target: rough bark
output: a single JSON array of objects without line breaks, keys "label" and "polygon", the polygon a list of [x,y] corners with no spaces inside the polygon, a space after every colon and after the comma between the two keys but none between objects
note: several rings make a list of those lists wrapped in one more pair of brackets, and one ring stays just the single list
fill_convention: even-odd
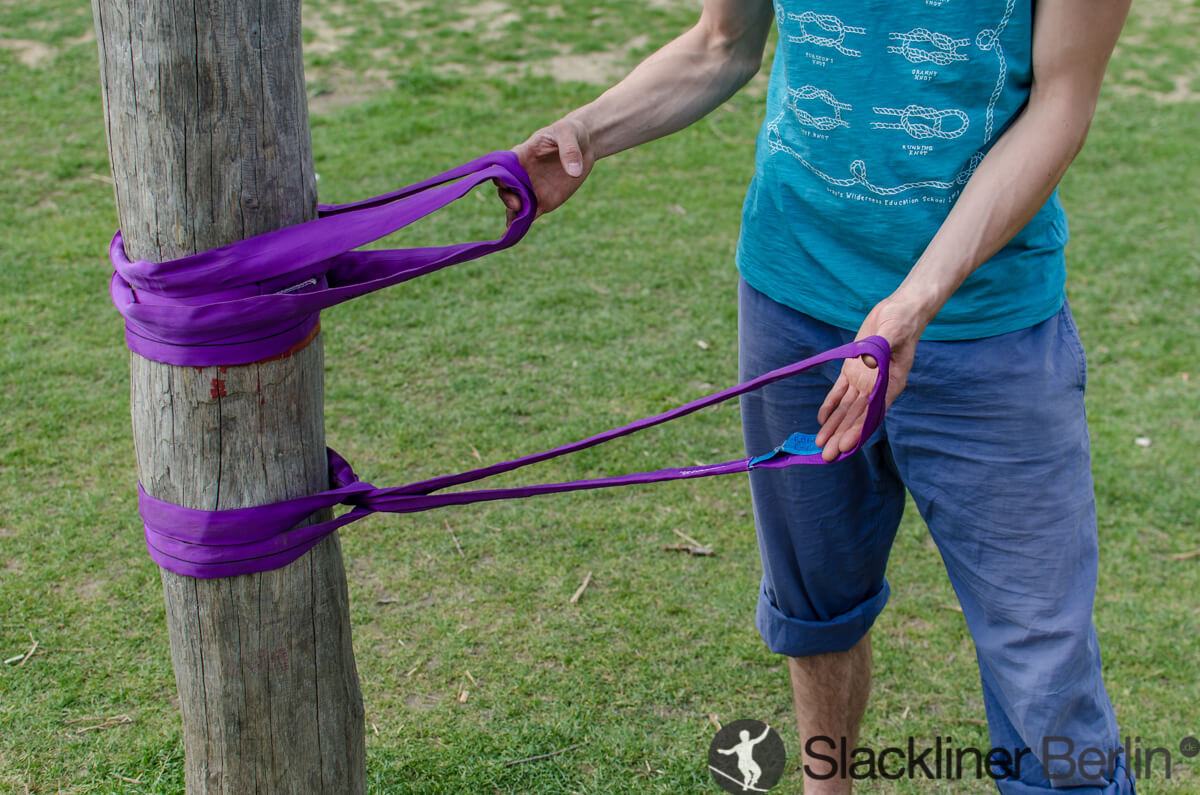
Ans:
[{"label": "rough bark", "polygon": [[[163,261],[315,217],[316,196],[301,55],[300,0],[93,0],[110,152],[119,219],[129,255]],[[346,579],[336,534],[280,571],[203,581],[162,571],[172,658],[182,707],[188,793],[361,793],[365,782],[362,703],[352,651]],[[323,419],[323,349],[319,333],[309,343],[283,357],[246,366],[187,368],[170,366],[131,355],[131,410],[140,481],[151,495],[192,508],[223,509],[266,503],[327,489]]]}]

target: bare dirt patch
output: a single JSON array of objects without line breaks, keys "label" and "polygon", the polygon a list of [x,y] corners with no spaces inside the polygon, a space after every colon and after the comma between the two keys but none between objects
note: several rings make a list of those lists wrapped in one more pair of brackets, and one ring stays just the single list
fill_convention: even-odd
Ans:
[{"label": "bare dirt patch", "polygon": [[74,588],[76,594],[81,601],[89,602],[101,597],[108,582],[107,579],[93,576],[81,578],[76,584]]},{"label": "bare dirt patch", "polygon": [[343,67],[328,67],[320,70],[312,70],[308,82],[310,88],[308,102],[310,114],[321,115],[342,107],[346,107],[363,102],[391,88],[392,82],[388,72],[382,68],[370,69],[360,73]]},{"label": "bare dirt patch", "polygon": [[[310,88],[310,111],[317,114],[363,101],[392,84],[390,76],[409,67],[406,58],[389,49],[376,47],[365,52],[374,65],[366,70],[352,69],[337,64],[338,55],[352,45],[365,22],[354,17],[354,10],[339,3],[317,4],[304,18],[306,56],[319,56],[324,63],[307,68]],[[642,34],[623,44],[598,52],[576,53],[566,44],[551,45],[558,53],[548,57],[478,63],[453,59],[452,54],[431,50],[431,30],[415,25],[397,34],[408,40],[417,40],[424,67],[438,75],[466,77],[477,75],[516,82],[528,75],[549,77],[558,81],[610,85],[627,73],[650,38]],[[525,18],[522,7],[502,0],[483,0],[455,9],[448,20],[437,23],[450,30],[471,35],[477,42],[497,42],[500,47],[513,36],[513,28]],[[387,9],[389,14],[403,15],[437,8],[432,0],[398,0]],[[559,3],[534,14],[553,20],[569,13]],[[653,6],[698,5],[700,0],[652,0]]]},{"label": "bare dirt patch", "polygon": [[1112,86],[1113,92],[1120,96],[1146,96],[1160,103],[1169,104],[1185,102],[1200,102],[1200,92],[1193,87],[1200,84],[1200,67],[1189,72],[1173,75],[1170,79],[1173,85],[1170,90],[1156,90],[1135,84],[1119,82],[1114,82]]},{"label": "bare dirt patch", "polygon": [[1192,54],[1181,58],[1179,53],[1158,47],[1163,30],[1200,28],[1200,6],[1189,0],[1145,0],[1132,5],[1128,21],[1114,52],[1113,64],[1107,77],[1108,88],[1118,96],[1146,96],[1162,103],[1200,102],[1200,65]]},{"label": "bare dirt patch", "polygon": [[0,39],[0,47],[14,53],[19,63],[30,68],[40,67],[50,62],[57,54],[57,49],[52,46],[37,41],[18,39]]},{"label": "bare dirt patch", "polygon": [[308,21],[305,26],[313,36],[312,40],[304,44],[304,49],[311,54],[320,55],[325,55],[337,53],[343,45],[343,40],[356,30],[354,26],[338,27],[331,23],[325,16],[313,15],[313,18]]},{"label": "bare dirt patch", "polygon": [[483,0],[479,4],[461,9],[465,17],[450,23],[446,26],[458,32],[494,31],[521,17],[517,14],[513,13],[508,5],[498,0]]},{"label": "bare dirt patch", "polygon": [[603,52],[583,54],[562,53],[543,61],[529,63],[529,70],[531,74],[539,76],[548,76],[560,82],[582,82],[603,85],[608,85],[624,76],[631,67],[632,53],[645,47],[649,42],[649,36],[639,35],[619,48]]}]

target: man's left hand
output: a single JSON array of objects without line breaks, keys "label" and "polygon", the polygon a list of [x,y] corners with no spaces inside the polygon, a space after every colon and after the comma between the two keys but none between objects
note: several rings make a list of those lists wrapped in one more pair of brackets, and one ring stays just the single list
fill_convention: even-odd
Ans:
[{"label": "man's left hand", "polygon": [[[816,437],[816,444],[823,447],[822,457],[831,462],[843,453],[853,449],[859,440],[866,418],[869,397],[876,381],[878,364],[869,355],[845,361],[840,375],[817,413],[821,428]],[[877,304],[867,316],[857,334],[856,340],[877,334],[887,340],[891,348],[891,354],[885,406],[889,407],[904,388],[913,363],[916,345],[928,322],[916,307],[893,295]]]}]

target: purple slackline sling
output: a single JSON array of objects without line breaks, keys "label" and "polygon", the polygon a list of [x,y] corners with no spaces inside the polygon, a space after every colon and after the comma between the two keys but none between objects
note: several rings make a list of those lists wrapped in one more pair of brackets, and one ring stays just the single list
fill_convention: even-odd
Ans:
[{"label": "purple slackline sling", "polygon": [[[133,352],[169,364],[197,366],[243,364],[279,355],[307,337],[315,326],[321,308],[513,245],[527,232],[537,208],[529,178],[511,152],[496,152],[396,192],[353,204],[322,207],[318,219],[161,264],[127,260],[119,231],[109,249],[115,270],[109,292],[126,322],[126,341]],[[890,351],[885,339],[868,336],[660,414],[553,449],[453,475],[443,476],[392,488],[379,488],[358,479],[348,463],[332,449],[327,451],[332,489],[315,495],[260,506],[214,511],[186,508],[149,496],[139,484],[139,502],[149,554],[159,566],[183,575],[202,578],[235,576],[279,568],[299,557],[332,531],[375,512],[410,513],[448,506],[615,486],[651,483],[824,462],[811,435],[795,434],[770,453],[723,463],[561,483],[434,494],[441,489],[472,482],[597,445],[672,420],[831,361],[871,354],[879,365],[865,420],[859,442],[835,461],[853,455],[880,424],[884,413]],[[361,252],[349,250],[384,236],[464,196],[474,187],[495,178],[521,196],[522,210],[501,239],[441,247]],[[352,509],[332,520],[297,528],[313,512],[341,504]]]},{"label": "purple slackline sling", "polygon": [[[317,219],[167,262],[129,261],[120,231],[113,237],[109,255],[115,270],[110,285],[111,300],[125,319],[127,347],[144,357],[169,364],[195,366],[247,364],[281,354],[307,338],[317,324],[320,310],[392,285],[514,245],[527,231],[536,213],[536,199],[528,177],[513,152],[495,152],[393,193],[350,204],[321,206]],[[477,186],[495,179],[515,192],[523,201],[520,213],[499,240],[426,248],[365,251],[351,250],[386,236],[462,197]]]}]

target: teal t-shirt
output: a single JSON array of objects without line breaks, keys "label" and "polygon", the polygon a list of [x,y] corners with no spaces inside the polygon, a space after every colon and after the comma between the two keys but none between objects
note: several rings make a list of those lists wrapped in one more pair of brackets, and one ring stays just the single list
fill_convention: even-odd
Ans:
[{"label": "teal t-shirt", "polygon": [[[841,0],[775,0],[779,39],[769,84],[766,117],[758,138],[755,174],[745,202],[736,262],[745,281],[769,297],[828,323],[856,330],[872,307],[898,286],[946,217],[982,157],[1027,102],[1032,76],[1032,0]],[[1017,236],[963,283],[930,325],[923,338],[939,340],[974,339],[1029,327],[1053,315],[1064,301],[1066,218],[1056,192]]]}]

